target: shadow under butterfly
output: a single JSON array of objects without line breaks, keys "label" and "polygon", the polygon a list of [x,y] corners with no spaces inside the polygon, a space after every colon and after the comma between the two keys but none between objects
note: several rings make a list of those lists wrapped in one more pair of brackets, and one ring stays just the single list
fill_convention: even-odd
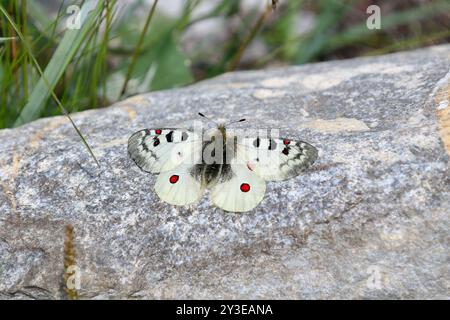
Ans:
[{"label": "shadow under butterfly", "polygon": [[128,154],[140,169],[146,172],[159,174],[155,184],[155,191],[161,200],[173,205],[187,205],[195,202],[201,198],[206,188],[210,189],[212,202],[218,207],[231,212],[244,212],[253,209],[260,203],[264,196],[266,188],[266,181],[279,181],[295,177],[312,165],[318,157],[318,150],[308,142],[291,140],[286,138],[258,137],[240,137],[227,131],[226,126],[233,123],[245,121],[244,119],[226,124],[219,124],[199,113],[199,115],[215,123],[217,127],[199,132],[177,128],[144,129],[136,132],[128,139]]}]

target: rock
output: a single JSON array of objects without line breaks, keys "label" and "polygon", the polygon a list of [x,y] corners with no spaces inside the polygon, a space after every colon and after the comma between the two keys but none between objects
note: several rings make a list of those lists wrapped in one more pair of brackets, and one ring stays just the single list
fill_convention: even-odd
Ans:
[{"label": "rock", "polygon": [[[133,97],[108,108],[77,113],[72,115],[102,164],[98,169],[65,117],[42,118],[19,128],[0,130],[0,298],[66,298],[64,275],[73,283],[79,278],[78,298],[334,298],[449,299],[450,127],[449,88],[450,44],[404,53],[267,70],[231,73],[184,88],[151,93]],[[283,182],[269,182],[264,200],[251,212],[241,214],[227,213],[212,206],[207,196],[191,207],[176,207],[160,202],[152,189],[156,176],[142,173],[127,156],[127,138],[140,128],[178,125],[196,119],[199,111],[217,119],[248,118],[241,126],[280,129],[283,135],[308,141],[319,149],[319,158],[312,168],[299,177]],[[65,241],[67,225],[74,227],[74,241]],[[76,271],[66,269],[71,260]]]}]

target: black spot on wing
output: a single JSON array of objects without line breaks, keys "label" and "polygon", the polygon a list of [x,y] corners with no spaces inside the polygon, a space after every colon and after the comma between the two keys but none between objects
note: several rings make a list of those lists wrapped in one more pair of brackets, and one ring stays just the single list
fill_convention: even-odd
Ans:
[{"label": "black spot on wing", "polygon": [[253,142],[254,147],[258,147],[257,148],[260,146],[260,139],[258,136]]},{"label": "black spot on wing", "polygon": [[270,139],[269,142],[268,150],[275,150],[277,145],[278,144],[274,141],[276,140]]},{"label": "black spot on wing", "polygon": [[173,131],[170,131],[166,136],[166,139],[168,143],[173,142]]},{"label": "black spot on wing", "polygon": [[182,134],[181,141],[186,141],[188,139],[189,135],[188,136],[187,132],[183,132]]}]

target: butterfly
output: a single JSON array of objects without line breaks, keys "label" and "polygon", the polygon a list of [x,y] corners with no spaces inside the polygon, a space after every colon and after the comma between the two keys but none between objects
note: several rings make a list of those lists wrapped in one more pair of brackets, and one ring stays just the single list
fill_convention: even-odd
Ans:
[{"label": "butterfly", "polygon": [[[318,152],[316,148],[307,142],[273,137],[250,137],[235,135],[222,124],[216,123],[217,127],[207,130],[193,130],[174,128],[143,129],[132,134],[128,142],[128,155],[142,171],[158,175],[154,189],[161,200],[173,205],[187,205],[195,202],[202,197],[206,189],[209,189],[212,202],[218,207],[231,212],[245,212],[253,209],[262,201],[266,190],[266,181],[278,181],[295,177],[312,165],[318,157]],[[236,122],[246,121],[242,119]],[[203,114],[198,114],[206,118]]]}]

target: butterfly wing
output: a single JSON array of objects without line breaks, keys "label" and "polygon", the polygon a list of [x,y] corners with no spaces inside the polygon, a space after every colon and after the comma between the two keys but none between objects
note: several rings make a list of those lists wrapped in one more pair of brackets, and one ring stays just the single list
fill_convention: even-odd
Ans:
[{"label": "butterfly wing", "polygon": [[147,129],[141,130],[135,133],[129,138],[128,145],[128,153],[130,157],[136,164],[140,168],[144,171],[152,173],[157,173],[167,171],[175,168],[182,163],[194,163],[201,154],[201,140],[199,136],[193,132],[187,130],[166,128],[164,129]]},{"label": "butterfly wing", "polygon": [[246,165],[238,164],[224,164],[218,180],[211,189],[211,199],[214,204],[226,211],[237,212],[243,212],[251,210],[260,203],[264,196],[266,188],[266,184],[264,180],[249,169]]},{"label": "butterfly wing", "polygon": [[186,205],[195,202],[203,195],[205,188],[204,184],[202,182],[201,175],[199,175],[193,170],[193,166],[189,164],[183,164],[175,168],[168,171],[165,171],[160,173],[155,184],[155,191],[161,200],[173,205]]},{"label": "butterfly wing", "polygon": [[258,138],[244,138],[237,143],[236,150],[237,157],[245,164],[256,174],[267,181],[276,181],[288,179],[298,175],[312,165],[317,158],[318,152],[316,148],[308,143],[301,141],[294,141],[286,139]]}]

